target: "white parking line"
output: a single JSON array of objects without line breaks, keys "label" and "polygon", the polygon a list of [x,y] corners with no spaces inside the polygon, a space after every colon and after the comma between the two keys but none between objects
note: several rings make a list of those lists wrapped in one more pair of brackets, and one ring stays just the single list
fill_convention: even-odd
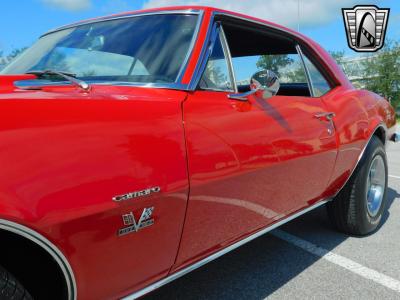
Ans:
[{"label": "white parking line", "polygon": [[351,272],[356,274],[362,277],[373,281],[396,292],[400,293],[400,281],[374,270],[364,266],[347,258],[331,252],[314,244],[278,229],[271,232],[272,235],[276,237],[300,248],[312,254],[322,258]]},{"label": "white parking line", "polygon": [[392,178],[400,179],[400,176],[390,175],[388,176]]}]

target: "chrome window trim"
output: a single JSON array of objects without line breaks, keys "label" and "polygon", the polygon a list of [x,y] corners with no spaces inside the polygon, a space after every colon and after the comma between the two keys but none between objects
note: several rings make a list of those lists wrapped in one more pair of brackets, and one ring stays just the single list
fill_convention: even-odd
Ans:
[{"label": "chrome window trim", "polygon": [[315,97],[314,87],[312,82],[310,73],[305,63],[304,56],[300,46],[297,43],[296,45],[296,50],[301,60],[304,72],[305,72],[311,97]]},{"label": "chrome window trim", "polygon": [[230,78],[232,86],[232,90],[234,93],[238,93],[238,91],[236,83],[236,79],[234,71],[232,59],[230,50],[222,24],[220,24],[220,37],[225,57],[227,61]]},{"label": "chrome window trim", "polygon": [[195,45],[198,40],[198,39],[200,28],[204,18],[204,11],[199,11],[198,16],[198,18],[194,33],[193,34],[191,42],[185,58],[179,71],[175,83],[181,83],[184,75],[188,66],[190,59],[192,56]]},{"label": "chrome window trim", "polygon": [[313,65],[323,79],[325,80],[329,87],[329,90],[320,96],[316,98],[319,98],[326,95],[327,94],[336,87],[339,85],[332,83],[335,81],[329,76],[324,74],[324,72],[308,57],[304,53],[301,47],[301,45],[297,44],[299,50],[298,50],[301,54],[304,66],[307,71],[312,88],[313,96],[311,97],[315,97],[315,92],[314,85],[311,76],[311,72],[310,74],[309,69],[307,66],[306,62],[306,58],[312,66]]},{"label": "chrome window trim", "polygon": [[[187,90],[188,84],[173,83],[175,84],[152,83],[148,83],[144,84],[131,82],[120,82],[114,81],[104,82],[86,81],[92,86],[117,86],[130,87],[153,88],[159,88],[177,90]],[[34,84],[27,84],[23,82],[27,81],[31,82],[31,80],[21,80],[19,81],[15,81],[14,84],[16,87],[22,90],[36,90],[42,87],[62,86],[66,85],[68,86],[72,84],[66,81],[52,82],[42,82]]]},{"label": "chrome window trim", "polygon": [[212,29],[207,34],[205,45],[208,45],[208,47],[202,49],[206,52],[200,54],[201,59],[198,60],[198,63],[193,75],[192,79],[194,78],[198,79],[189,83],[188,89],[193,91],[196,90],[199,84],[204,73],[210,57],[213,51],[215,44],[218,38],[221,44],[227,65],[228,70],[231,83],[231,86],[233,83],[233,88],[229,89],[207,88],[202,88],[202,90],[212,91],[219,92],[228,92],[230,93],[236,91],[236,84],[234,76],[232,72],[231,65],[229,60],[230,54],[229,49],[227,45],[221,24],[216,22],[217,23],[213,23]]},{"label": "chrome window trim", "polygon": [[46,238],[37,232],[23,225],[4,219],[0,219],[0,230],[8,231],[16,234],[28,239],[36,244],[52,256],[57,263],[61,269],[65,278],[67,284],[68,296],[68,300],[73,300],[77,299],[77,290],[75,278],[73,271],[68,261],[61,251],[51,242]]},{"label": "chrome window trim", "polygon": [[218,36],[219,32],[219,24],[214,21],[214,17],[213,14],[210,18],[209,24],[206,36],[194,71],[191,79],[188,85],[188,91],[195,91],[200,81],[204,71],[210,55],[213,49],[215,41]]},{"label": "chrome window trim", "polygon": [[231,87],[226,89],[218,88],[205,88],[203,89],[209,91],[224,92],[228,92],[230,93],[234,91],[233,85],[234,81],[231,71],[228,58],[228,54],[225,43],[223,39],[222,30],[221,24],[217,24],[216,32],[216,36],[212,43],[211,47],[204,64],[204,68],[202,70],[199,83],[199,85],[202,77],[203,77],[204,73],[209,61],[209,59],[213,51],[215,46],[215,43],[218,39],[221,44],[224,57],[227,67],[229,75],[229,79],[231,82]]},{"label": "chrome window trim", "polygon": [[165,278],[150,285],[143,289],[133,293],[121,299],[123,300],[131,300],[139,298],[169,283],[189,273],[218,258],[259,237],[296,218],[306,213],[323,205],[332,199],[324,199],[316,203],[283,219],[233,244],[185,268],[170,275]]},{"label": "chrome window trim", "polygon": [[53,33],[63,30],[81,26],[103,22],[117,20],[137,17],[154,15],[175,14],[184,14],[201,15],[205,12],[203,10],[189,9],[184,9],[180,10],[169,10],[149,12],[139,12],[135,13],[135,12],[127,14],[116,16],[109,16],[96,18],[85,21],[73,23],[53,29],[41,35],[40,38]]},{"label": "chrome window trim", "polygon": [[161,88],[165,89],[182,90],[186,90],[188,85],[184,84],[176,83],[171,84],[167,83],[145,83],[145,84],[130,82],[115,82],[111,81],[109,82],[105,82],[91,83],[91,85],[96,86],[96,85],[105,86],[118,86],[131,87],[152,88]]},{"label": "chrome window trim", "polygon": [[[260,25],[268,29],[273,29],[285,33],[293,38],[306,44],[308,48],[312,49],[312,51],[318,54],[318,51],[312,44],[306,43],[301,35],[295,32],[290,31],[272,24],[268,24],[264,22],[255,20],[248,18],[235,15],[228,12],[214,11],[210,19],[210,24],[213,24],[216,16],[225,16],[230,18],[244,21],[255,24]],[[194,91],[196,87],[196,82],[199,82],[198,73],[194,73],[188,88],[190,91]],[[334,77],[333,82],[335,82],[335,86],[339,86],[343,84],[338,78]],[[206,44],[210,38],[210,34],[208,32],[205,40]],[[331,73],[334,74],[332,70],[329,65],[325,64],[326,68],[328,68]],[[204,48],[201,55],[201,60],[205,54]]]}]

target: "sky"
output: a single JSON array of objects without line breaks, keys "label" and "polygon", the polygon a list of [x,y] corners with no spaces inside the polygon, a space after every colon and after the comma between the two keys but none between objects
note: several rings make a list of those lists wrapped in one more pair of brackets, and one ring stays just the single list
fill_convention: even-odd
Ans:
[{"label": "sky", "polygon": [[[244,1],[230,0],[104,0],[1,0],[0,5],[1,16],[0,21],[0,50],[7,54],[14,49],[31,45],[42,34],[54,28],[81,20],[120,12],[152,7],[192,4],[205,5],[217,7],[240,12],[272,21],[297,30],[299,25],[300,32],[314,39],[326,49],[332,51],[345,51],[346,56],[354,56],[358,54],[348,48],[344,28],[341,8],[350,8],[358,4],[374,4],[382,8],[391,8],[388,26],[387,38],[400,41],[400,0],[366,0],[362,1],[354,0],[248,0]],[[297,17],[300,10],[300,19]]]}]

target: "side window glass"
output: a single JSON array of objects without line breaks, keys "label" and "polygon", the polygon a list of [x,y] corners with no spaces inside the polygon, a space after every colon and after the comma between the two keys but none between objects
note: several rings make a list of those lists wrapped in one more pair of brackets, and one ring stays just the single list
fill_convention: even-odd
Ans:
[{"label": "side window glass", "polygon": [[208,62],[204,73],[200,81],[200,88],[208,90],[231,91],[232,87],[227,59],[222,45],[221,38],[220,34],[215,42],[213,50]]},{"label": "side window glass", "polygon": [[271,55],[265,55],[261,56],[257,63],[257,67],[261,70],[267,69],[273,71],[279,77],[280,83],[287,84],[297,83],[307,84],[307,79],[305,71],[302,63],[301,58],[298,54],[275,54]]},{"label": "side window glass", "polygon": [[[237,80],[237,87],[239,92],[245,92],[250,90],[250,80],[253,74],[261,70],[271,70],[277,75],[281,86],[278,95],[295,96],[301,96],[310,97],[310,90],[304,66],[300,56],[297,54],[269,54],[249,56],[241,56],[233,57],[232,60],[235,73]],[[294,47],[292,51],[296,51]]]},{"label": "side window glass", "polygon": [[311,61],[305,56],[304,57],[305,64],[310,76],[311,82],[315,97],[319,97],[327,93],[331,88],[328,82]]},{"label": "side window glass", "polygon": [[238,84],[249,84],[251,76],[258,71],[263,70],[271,70],[278,76],[280,83],[300,83],[307,84],[307,80],[304,68],[301,59],[298,54],[278,54],[270,55],[265,55],[238,57],[234,57],[232,60]]}]

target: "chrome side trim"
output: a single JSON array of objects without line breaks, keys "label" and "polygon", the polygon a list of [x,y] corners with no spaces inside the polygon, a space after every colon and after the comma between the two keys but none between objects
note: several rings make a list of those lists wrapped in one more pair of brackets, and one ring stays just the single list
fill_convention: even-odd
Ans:
[{"label": "chrome side trim", "polygon": [[257,232],[252,235],[237,242],[236,243],[225,248],[184,269],[172,274],[165,278],[143,289],[121,299],[124,300],[131,300],[136,299],[165,285],[175,280],[200,267],[243,245],[261,236],[286,223],[302,215],[327,203],[331,199],[326,199],[319,202],[307,208],[297,212],[286,218],[273,224],[270,226]]},{"label": "chrome side trim", "polygon": [[56,246],[43,236],[35,231],[27,227],[17,223],[2,219],[0,219],[0,230],[5,230],[16,234],[28,239],[36,244],[50,254],[57,263],[61,269],[64,275],[67,284],[68,294],[68,300],[76,300],[77,296],[77,292],[76,283],[73,271],[65,256],[63,254]]},{"label": "chrome side trim", "polygon": [[349,176],[343,185],[332,197],[332,199],[336,197],[343,189],[347,184],[350,179],[353,175],[359,164],[372,138],[375,134],[377,130],[381,128],[384,129],[385,132],[387,132],[387,128],[383,124],[379,124],[374,130],[368,140],[360,154],[354,167]]}]

